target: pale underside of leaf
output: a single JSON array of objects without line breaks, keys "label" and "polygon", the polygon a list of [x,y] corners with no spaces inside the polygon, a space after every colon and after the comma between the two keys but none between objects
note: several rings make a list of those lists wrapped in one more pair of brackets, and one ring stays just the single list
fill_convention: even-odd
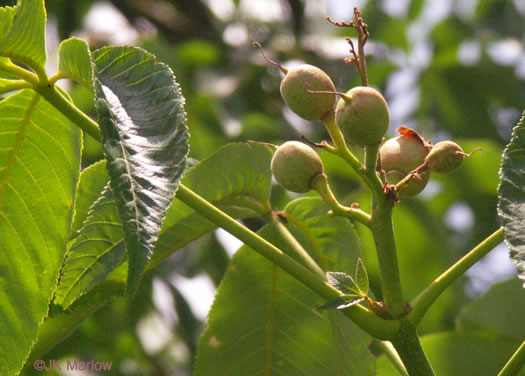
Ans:
[{"label": "pale underside of leaf", "polygon": [[510,249],[511,253],[511,258],[517,267],[520,278],[525,281],[525,233],[524,229],[525,217],[525,118],[523,116],[513,131],[512,137],[504,152],[500,172],[501,181],[498,190],[498,214],[502,223],[506,243]]},{"label": "pale underside of leaf", "polygon": [[135,292],[158,237],[166,212],[171,203],[185,168],[185,159],[188,152],[188,132],[185,124],[184,99],[169,67],[156,61],[154,56],[136,47],[109,47],[94,51],[96,104],[103,138],[103,144],[114,197],[118,205],[128,253],[128,287],[130,295]]}]

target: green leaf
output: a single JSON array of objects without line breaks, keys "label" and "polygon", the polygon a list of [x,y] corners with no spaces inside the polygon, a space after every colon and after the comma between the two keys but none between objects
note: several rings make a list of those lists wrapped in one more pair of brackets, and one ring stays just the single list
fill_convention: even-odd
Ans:
[{"label": "green leaf", "polygon": [[[268,146],[242,143],[232,143],[222,147],[211,156],[187,171],[182,181],[184,185],[231,215],[236,218],[240,218],[260,214],[267,210],[266,206],[269,200],[272,176],[270,166],[272,151]],[[161,235],[157,243],[153,257],[152,262],[155,263],[202,235],[215,229],[215,225],[178,200],[175,200],[168,211]]]},{"label": "green leaf", "polygon": [[510,256],[518,269],[519,277],[525,281],[525,233],[523,230],[523,224],[525,221],[525,119],[525,112],[521,119],[513,131],[512,137],[503,154],[503,158],[500,173],[501,182],[498,189],[498,214],[500,218],[504,232],[505,237],[505,241],[511,251]]},{"label": "green leaf", "polygon": [[315,308],[320,311],[332,309],[343,309],[359,303],[365,299],[358,295],[343,295],[335,298],[327,303]]},{"label": "green leaf", "polygon": [[[25,63],[34,69],[39,69],[43,70],[46,62],[45,30],[46,24],[46,14],[43,0],[20,0],[15,8],[8,7],[0,13],[0,55],[12,58],[21,62]],[[14,9],[18,10],[12,19],[14,13]]]},{"label": "green leaf", "polygon": [[341,272],[327,272],[326,275],[328,283],[339,291],[345,294],[356,294],[361,295],[361,292],[353,278],[345,273]]},{"label": "green leaf", "polygon": [[[268,147],[260,145],[238,144],[229,144],[218,150],[215,154],[188,170],[182,181],[188,187],[236,218],[255,215],[255,211],[238,208],[244,204],[262,207],[269,197],[271,182],[270,164],[272,153]],[[89,217],[72,243],[63,269],[61,283],[56,293],[55,303],[67,308],[81,296],[90,297],[89,290],[100,281],[108,278],[118,281],[125,281],[127,274],[123,269],[124,265],[113,270],[118,265],[114,262],[121,257],[124,238],[116,204],[105,197],[91,207]],[[196,213],[190,207],[175,199],[168,211],[148,269],[177,250],[206,233],[215,229],[215,225]],[[93,195],[104,183],[107,172],[103,170],[106,162],[101,162],[83,171],[77,194],[79,206],[85,209],[77,209],[77,215],[81,217],[92,200]]]},{"label": "green leaf", "polygon": [[79,183],[77,189],[75,199],[75,214],[72,226],[72,237],[76,237],[77,233],[82,227],[84,222],[88,215],[88,212],[93,203],[98,199],[109,179],[109,178],[106,168],[106,161],[100,161],[84,169],[80,175]]},{"label": "green leaf", "polygon": [[154,56],[136,47],[125,46],[123,47],[107,47],[94,51],[93,56],[96,68],[95,75],[96,104],[111,181],[111,185],[123,225],[128,258],[128,291],[130,295],[136,291],[156,242],[167,210],[171,203],[185,169],[185,159],[188,152],[188,132],[185,124],[184,99],[169,67],[156,61]]},{"label": "green leaf", "polygon": [[0,375],[17,375],[36,340],[38,328],[47,313],[49,303],[56,286],[70,233],[73,201],[80,168],[81,132],[48,103],[30,90],[23,90],[0,102],[0,218],[0,339]]},{"label": "green leaf", "polygon": [[425,0],[412,0],[409,5],[408,13],[407,15],[407,19],[411,21],[418,17],[420,15],[423,8],[425,4]]},{"label": "green leaf", "polygon": [[488,292],[475,300],[465,307],[457,319],[458,328],[464,332],[468,332],[478,331],[485,334],[496,334],[506,338],[521,341],[525,341],[525,291],[521,287],[519,279],[513,278],[510,280],[497,284],[490,288]]},{"label": "green leaf", "polygon": [[357,262],[356,270],[355,275],[355,283],[361,294],[361,296],[366,296],[368,295],[369,287],[369,282],[367,273],[361,258],[359,258]]},{"label": "green leaf", "polygon": [[284,210],[283,214],[288,222],[287,226],[300,241],[307,244],[306,249],[309,249],[312,256],[321,266],[325,270],[349,271],[354,269],[357,261],[361,254],[359,238],[356,233],[354,227],[346,218],[338,217],[329,217],[325,214],[330,210],[323,200],[318,197],[303,197],[288,203]]},{"label": "green leaf", "polygon": [[61,42],[59,49],[59,54],[58,73],[61,78],[69,78],[78,82],[93,92],[93,82],[92,78],[93,70],[93,64],[90,51],[86,41],[73,37]]},{"label": "green leaf", "polygon": [[4,40],[9,32],[13,24],[14,19],[21,5],[15,6],[6,6],[0,8],[0,41]]},{"label": "green leaf", "polygon": [[[368,348],[371,338],[338,311],[329,311],[321,316],[314,308],[319,302],[319,297],[273,264],[244,245],[233,257],[216,295],[209,317],[207,328],[198,347],[194,375],[255,375],[259,374],[292,375],[374,375],[374,362]],[[286,251],[286,247],[270,227],[265,227],[259,234]]]},{"label": "green leaf", "polygon": [[119,217],[118,208],[113,199],[112,191],[108,186],[92,206],[79,234],[72,242],[63,269],[59,287],[56,292],[54,302],[66,309],[79,297],[96,285],[104,280],[111,271],[121,264],[125,251],[123,240],[124,236],[122,227]]},{"label": "green leaf", "polygon": [[[459,334],[452,332],[440,333],[421,337],[422,347],[427,355],[436,375],[450,376],[463,375],[497,375],[501,369],[519,345],[519,342],[504,339],[481,334]],[[383,376],[398,375],[397,371],[384,354],[377,360],[377,376]],[[521,376],[525,375],[525,369],[517,375]]]}]

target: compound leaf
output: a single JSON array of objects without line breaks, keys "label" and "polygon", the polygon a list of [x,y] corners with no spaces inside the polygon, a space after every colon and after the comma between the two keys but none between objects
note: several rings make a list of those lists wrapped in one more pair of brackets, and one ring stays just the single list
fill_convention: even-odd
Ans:
[{"label": "compound leaf", "polygon": [[498,212],[503,228],[506,243],[511,251],[510,256],[518,269],[519,277],[525,281],[525,231],[523,231],[523,223],[525,223],[525,112],[524,115],[513,130],[511,140],[503,152],[503,158],[500,171],[500,177],[501,181],[498,190]]},{"label": "compound leaf", "polygon": [[[255,215],[254,210],[241,208],[244,202],[261,207],[269,198],[271,182],[270,162],[272,154],[269,148],[261,145],[237,144],[225,145],[213,155],[187,171],[182,181],[188,187],[236,218]],[[55,303],[66,309],[81,296],[87,297],[90,290],[101,281],[109,278],[115,281],[125,281],[127,274],[121,270],[124,265],[114,270],[121,255],[124,239],[116,203],[106,197],[96,202],[90,209],[88,218],[71,244],[66,262],[63,269],[61,283],[56,293]],[[179,201],[175,199],[168,211],[148,269],[175,251],[217,227]],[[106,162],[99,162],[83,171],[77,194],[77,213],[78,221],[87,217],[87,209],[96,199],[96,192],[104,186],[109,179],[105,168]],[[237,155],[244,155],[241,160]],[[218,169],[222,174],[215,174]]]},{"label": "compound leaf", "polygon": [[118,205],[128,253],[128,293],[133,294],[137,289],[158,237],[166,212],[172,201],[185,169],[185,161],[188,150],[188,134],[185,122],[184,101],[170,67],[156,61],[154,56],[139,48],[128,46],[104,48],[94,51],[96,105],[103,139],[103,145],[114,198]]}]

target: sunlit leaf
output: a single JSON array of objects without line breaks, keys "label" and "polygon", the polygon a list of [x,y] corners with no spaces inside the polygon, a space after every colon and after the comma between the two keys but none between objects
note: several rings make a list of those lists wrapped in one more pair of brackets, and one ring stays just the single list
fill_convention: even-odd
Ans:
[{"label": "sunlit leaf", "polygon": [[54,301],[65,309],[77,299],[94,286],[103,281],[114,268],[121,264],[125,251],[124,244],[122,240],[124,236],[122,226],[119,217],[118,208],[113,199],[112,192],[108,185],[103,193],[95,202],[91,208],[79,234],[72,242],[68,251],[68,255],[63,269],[59,287],[56,293]]},{"label": "sunlit leaf", "polygon": [[[16,7],[8,7],[0,11],[0,55],[10,57],[27,64],[32,67],[36,67],[43,68],[46,62],[45,30],[46,24],[46,14],[43,0],[20,0]],[[16,9],[16,14],[13,19],[14,9]]]},{"label": "sunlit leaf", "polygon": [[48,103],[30,90],[24,90],[0,102],[0,218],[0,375],[17,375],[37,338],[37,330],[47,313],[50,300],[55,289],[70,233],[73,202],[80,166],[81,137],[79,129],[71,123]]},{"label": "sunlit leaf", "polygon": [[512,137],[503,154],[503,158],[500,173],[501,182],[498,190],[499,194],[498,199],[498,214],[501,220],[505,236],[505,240],[511,251],[511,258],[516,265],[521,279],[525,281],[525,233],[523,224],[525,221],[525,117],[522,118],[514,129]]},{"label": "sunlit leaf", "polygon": [[15,6],[6,6],[0,8],[0,40],[4,40],[7,35],[13,24],[13,21],[21,5]]},{"label": "sunlit leaf", "polygon": [[82,227],[85,220],[87,218],[89,209],[98,198],[102,192],[103,189],[109,180],[109,177],[106,168],[106,161],[100,161],[83,170],[80,177],[75,199],[75,214],[72,226],[72,237],[76,237],[77,233]]},{"label": "sunlit leaf", "polygon": [[92,77],[93,69],[93,65],[89,48],[86,42],[73,36],[72,38],[65,40],[60,44],[59,51],[58,73],[61,78],[70,78],[80,83],[90,90],[93,90],[93,82]]},{"label": "sunlit leaf", "polygon": [[184,100],[171,70],[165,65],[156,61],[154,56],[137,47],[108,47],[94,51],[93,56],[96,68],[95,73],[96,105],[103,138],[104,151],[107,159],[112,188],[122,221],[128,254],[128,286],[130,295],[136,291],[154,247],[166,212],[171,203],[185,168],[185,160],[188,149],[188,133],[185,123]]}]

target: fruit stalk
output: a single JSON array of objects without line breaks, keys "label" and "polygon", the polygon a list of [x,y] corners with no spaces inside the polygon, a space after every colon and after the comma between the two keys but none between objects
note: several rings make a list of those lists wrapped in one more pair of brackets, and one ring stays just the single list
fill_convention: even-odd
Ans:
[{"label": "fruit stalk", "polygon": [[357,221],[368,227],[370,223],[371,218],[369,214],[357,208],[347,207],[340,204],[331,190],[328,183],[327,177],[324,173],[316,176],[312,181],[312,188],[318,192],[323,200],[330,208],[332,212],[328,214],[343,216]]},{"label": "fruit stalk", "polygon": [[324,149],[339,156],[348,163],[351,167],[362,179],[371,191],[373,196],[378,196],[382,195],[382,183],[375,173],[371,175],[365,172],[365,168],[356,156],[351,153],[347,147],[342,133],[335,121],[335,114],[333,111],[322,119],[323,122],[334,143],[335,149],[327,148]]}]

